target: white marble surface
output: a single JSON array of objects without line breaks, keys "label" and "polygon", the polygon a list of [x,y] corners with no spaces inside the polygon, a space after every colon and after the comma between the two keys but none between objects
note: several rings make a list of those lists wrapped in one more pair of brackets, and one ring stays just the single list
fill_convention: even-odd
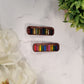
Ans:
[{"label": "white marble surface", "polygon": [[[84,44],[84,34],[81,30],[77,32],[76,32],[74,28],[70,28],[69,25],[62,22],[64,18],[64,12],[62,11],[58,11],[58,1],[56,0],[0,0],[0,23],[2,28],[12,28],[17,34],[20,40],[20,48],[22,52],[22,53],[27,59],[29,63],[35,71],[37,75],[37,78],[38,84],[83,84],[82,81],[83,68]],[[55,35],[51,37],[45,36],[28,36],[26,33],[26,26],[30,24],[37,25],[44,25],[53,26],[55,29]],[[60,45],[60,51],[55,53],[34,53],[32,50],[32,44],[38,41],[41,42],[41,41],[52,42],[58,42]]]}]

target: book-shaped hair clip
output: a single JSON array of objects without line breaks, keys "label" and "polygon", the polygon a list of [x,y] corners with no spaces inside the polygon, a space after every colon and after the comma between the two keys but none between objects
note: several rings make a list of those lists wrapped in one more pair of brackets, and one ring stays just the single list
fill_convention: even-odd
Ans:
[{"label": "book-shaped hair clip", "polygon": [[47,27],[43,26],[45,27],[41,26],[28,26],[27,29],[27,33],[30,35],[49,35],[47,36],[52,35],[54,34],[54,28],[52,27]]},{"label": "book-shaped hair clip", "polygon": [[59,51],[59,44],[57,43],[37,43],[33,44],[33,51],[36,52],[54,52]]}]

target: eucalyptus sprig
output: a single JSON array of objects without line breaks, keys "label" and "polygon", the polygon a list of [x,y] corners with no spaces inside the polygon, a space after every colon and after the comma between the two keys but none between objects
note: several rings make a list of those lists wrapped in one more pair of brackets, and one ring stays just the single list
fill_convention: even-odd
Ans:
[{"label": "eucalyptus sprig", "polygon": [[70,22],[71,23],[71,27],[76,27],[76,29],[77,31],[81,29],[83,29],[84,32],[84,0],[58,0],[59,2],[59,10],[67,10],[66,14],[65,12],[65,17],[64,22]]}]

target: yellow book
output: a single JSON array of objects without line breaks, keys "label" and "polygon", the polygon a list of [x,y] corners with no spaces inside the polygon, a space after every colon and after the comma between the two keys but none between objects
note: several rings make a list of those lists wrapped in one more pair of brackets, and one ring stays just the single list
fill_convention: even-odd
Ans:
[{"label": "yellow book", "polygon": [[46,35],[48,35],[48,29],[46,29]]},{"label": "yellow book", "polygon": [[39,36],[40,34],[40,28],[39,30]]},{"label": "yellow book", "polygon": [[41,45],[39,45],[39,51],[41,51]]},{"label": "yellow book", "polygon": [[50,48],[50,50],[53,51],[53,45],[51,43]]},{"label": "yellow book", "polygon": [[33,32],[33,34],[36,34],[35,29],[34,27]]}]

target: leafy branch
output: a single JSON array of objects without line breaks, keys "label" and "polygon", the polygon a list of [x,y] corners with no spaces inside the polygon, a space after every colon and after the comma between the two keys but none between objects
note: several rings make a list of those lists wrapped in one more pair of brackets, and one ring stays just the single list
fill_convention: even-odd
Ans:
[{"label": "leafy branch", "polygon": [[66,14],[65,12],[65,17],[64,22],[68,22],[71,23],[71,27],[76,27],[76,29],[77,31],[81,29],[83,29],[84,32],[84,0],[58,0],[59,2],[59,10],[67,10]]}]

